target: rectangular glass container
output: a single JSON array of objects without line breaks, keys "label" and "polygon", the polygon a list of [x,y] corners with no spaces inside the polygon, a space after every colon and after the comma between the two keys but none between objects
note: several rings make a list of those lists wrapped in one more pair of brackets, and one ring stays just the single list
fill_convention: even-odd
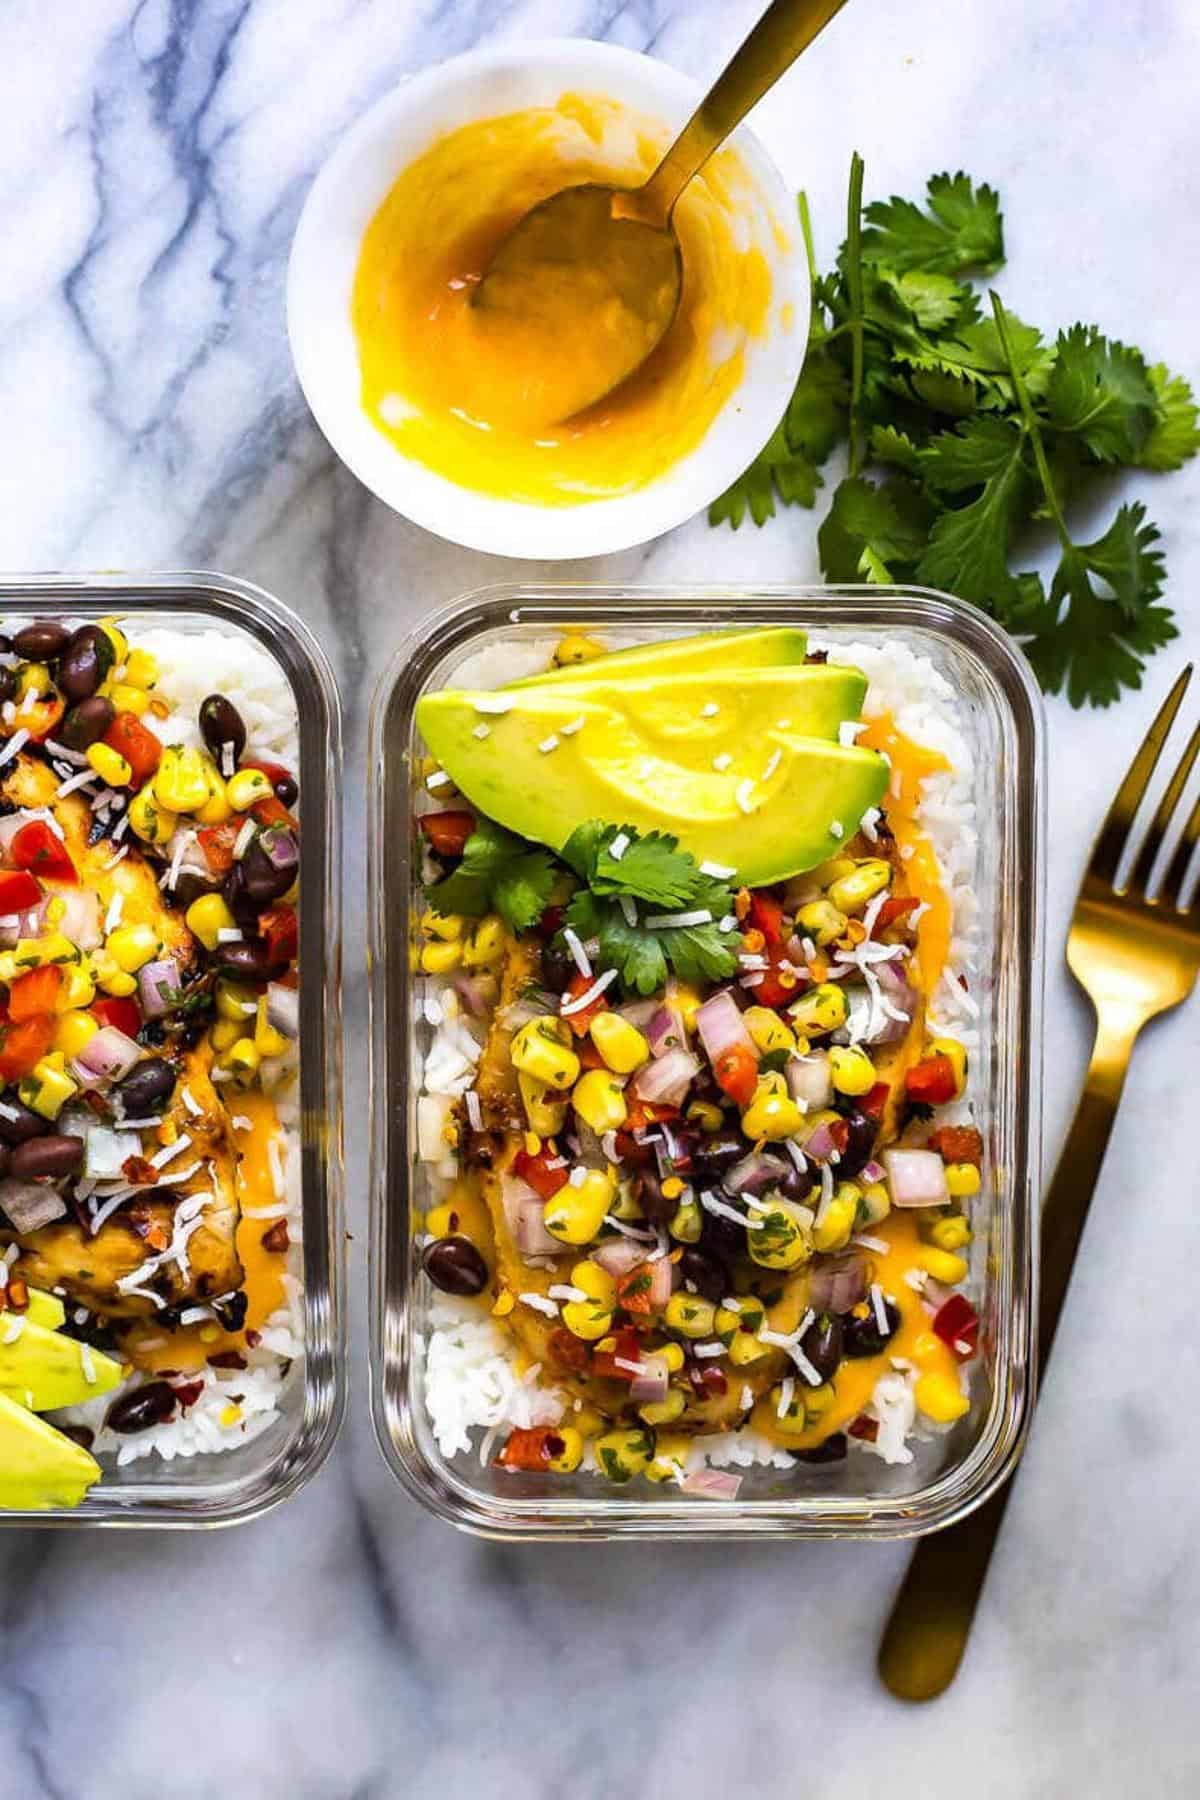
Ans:
[{"label": "rectangular glass container", "polygon": [[118,1468],[110,1463],[78,1508],[56,1512],[0,1512],[0,1525],[213,1526],[254,1518],[295,1493],[320,1466],[336,1438],[346,1398],[343,1287],[340,990],[340,714],[334,675],[322,650],[301,620],[264,590],[234,578],[200,572],[126,576],[108,573],[94,576],[9,576],[0,582],[0,621],[127,616],[145,628],[245,633],[268,651],[285,675],[297,705],[303,846],[301,864],[299,968],[302,1028],[300,1066],[305,1352],[284,1381],[279,1415],[263,1433],[238,1449],[166,1461],[154,1454]]},{"label": "rectangular glass container", "polygon": [[[429,620],[403,645],[375,695],[370,744],[370,885],[373,1157],[371,1385],[374,1426],[385,1459],[398,1479],[433,1512],[461,1527],[497,1538],[812,1536],[889,1537],[916,1535],[946,1525],[979,1505],[1010,1473],[1023,1443],[1033,1386],[1037,1201],[1040,1189],[1043,820],[1042,707],[1029,666],[1009,639],[975,608],[930,590],[833,587],[762,588],[527,586],[505,584],[462,597]],[[415,1147],[415,1107],[427,1028],[417,1011],[407,948],[422,906],[414,854],[415,704],[425,689],[453,684],[457,667],[502,645],[537,642],[548,652],[566,631],[648,641],[722,627],[801,625],[823,643],[902,641],[931,660],[956,691],[974,751],[978,824],[976,888],[981,904],[979,1049],[973,1060],[972,1088],[990,1179],[973,1205],[972,1293],[983,1321],[970,1413],[947,1433],[917,1446],[913,1463],[898,1467],[858,1452],[839,1464],[748,1468],[736,1500],[714,1501],[639,1481],[618,1488],[591,1474],[519,1477],[480,1463],[476,1450],[447,1459],[434,1441],[422,1397],[423,1335],[432,1289],[420,1272],[413,1223],[425,1205]]]}]

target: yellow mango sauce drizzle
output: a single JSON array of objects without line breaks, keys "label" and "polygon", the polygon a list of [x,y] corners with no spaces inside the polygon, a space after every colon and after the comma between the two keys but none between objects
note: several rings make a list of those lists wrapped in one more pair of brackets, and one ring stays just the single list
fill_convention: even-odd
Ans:
[{"label": "yellow mango sauce drizzle", "polygon": [[932,843],[917,822],[923,782],[931,774],[950,771],[951,765],[940,752],[918,744],[897,730],[892,713],[884,711],[870,720],[854,741],[889,756],[891,772],[885,807],[887,821],[903,854],[908,889],[928,908],[917,923],[917,959],[925,995],[932,996],[949,956],[953,915]]},{"label": "yellow mango sauce drizzle", "polygon": [[283,1275],[286,1271],[286,1253],[266,1251],[261,1241],[274,1220],[245,1216],[245,1209],[255,1211],[280,1205],[272,1177],[268,1144],[282,1135],[273,1103],[258,1090],[238,1094],[231,1110],[234,1116],[250,1120],[250,1127],[232,1126],[237,1163],[236,1188],[243,1214],[236,1228],[236,1249],[245,1273],[244,1288],[248,1301],[244,1326],[237,1332],[226,1332],[212,1321],[167,1332],[151,1318],[131,1329],[122,1340],[122,1352],[135,1366],[148,1371],[201,1369],[211,1355],[246,1349],[246,1330],[259,1330],[284,1301]]},{"label": "yellow mango sauce drizzle", "polygon": [[[892,1358],[905,1359],[914,1364],[920,1374],[941,1374],[958,1384],[958,1364],[953,1351],[931,1331],[931,1317],[903,1276],[918,1265],[923,1248],[914,1214],[894,1210],[881,1224],[871,1227],[867,1235],[887,1244],[886,1252],[863,1251],[868,1261],[868,1283],[876,1283],[899,1310],[902,1322],[879,1356],[843,1360],[833,1379],[834,1402],[818,1421],[801,1432],[784,1430],[768,1395],[758,1402],[751,1417],[752,1426],[784,1448],[809,1449],[843,1429],[869,1406],[877,1380],[892,1371]],[[803,1389],[803,1377],[796,1375],[798,1393]]]},{"label": "yellow mango sauce drizzle", "polygon": [[572,365],[596,355],[596,319],[565,315],[551,287],[527,331],[509,317],[501,328],[469,299],[499,242],[528,208],[565,186],[591,181],[634,185],[648,176],[668,142],[667,129],[597,96],[563,95],[556,104],[479,121],[444,136],[400,175],[364,233],[350,313],[359,351],[362,404],[373,424],[406,455],[469,490],[540,504],[570,505],[638,490],[695,449],[742,379],[745,343],[765,333],[771,301],[771,271],[762,250],[744,242],[737,215],[762,210],[763,202],[736,151],[720,151],[690,185],[674,212],[684,260],[683,294],[675,321],[648,360],[619,389],[563,424],[530,426],[530,401],[542,385],[563,389]]}]

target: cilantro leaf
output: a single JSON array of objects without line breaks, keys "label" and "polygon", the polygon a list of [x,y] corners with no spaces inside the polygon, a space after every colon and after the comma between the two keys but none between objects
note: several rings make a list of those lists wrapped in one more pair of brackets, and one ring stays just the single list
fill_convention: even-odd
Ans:
[{"label": "cilantro leaf", "polygon": [[829,351],[818,346],[810,351],[789,403],[784,422],[786,441],[793,452],[806,458],[813,465],[822,465],[845,434],[849,387],[844,371]]},{"label": "cilantro leaf", "polygon": [[[637,856],[639,893],[645,911],[709,911],[711,922],[679,927],[647,927],[627,889],[620,895],[600,890],[599,880],[573,894],[566,910],[566,921],[582,940],[598,940],[600,965],[617,969],[626,988],[648,996],[664,984],[669,966],[684,980],[718,980],[735,973],[740,942],[736,933],[722,934],[718,922],[732,911],[733,895],[727,883],[701,874],[693,859],[664,834],[639,835],[625,827],[632,840],[622,859],[607,862],[620,875]],[[602,880],[608,877],[603,848],[597,847],[591,853]],[[567,848],[575,857],[582,857],[585,838],[577,831]],[[678,898],[662,899],[668,877]],[[680,879],[685,869],[688,877],[687,893],[680,893]],[[609,841],[609,828],[604,828],[594,845]],[[644,891],[658,884],[655,894]],[[580,831],[593,833],[591,825]]]},{"label": "cilantro leaf", "polygon": [[708,910],[712,916],[709,923],[657,930],[654,935],[662,940],[665,954],[676,974],[685,982],[718,981],[733,975],[737,970],[740,939],[736,931],[721,933],[719,921],[732,912],[733,896],[727,883],[704,877],[699,888],[690,901],[688,910]]},{"label": "cilantro leaf", "polygon": [[1140,352],[1105,337],[1093,326],[1074,325],[1069,332],[1059,334],[1055,364],[1045,391],[1044,406],[1049,423],[1060,431],[1078,434],[1096,459],[1107,462],[1134,463],[1144,449],[1157,416],[1158,399]]},{"label": "cilantro leaf", "polygon": [[[630,825],[618,826],[592,820],[576,828],[562,851],[563,858],[579,877],[598,895],[624,894],[661,907],[679,907],[691,901],[704,880],[692,855],[679,849],[676,837],[655,831],[643,835]],[[619,835],[627,840],[621,857],[613,857],[610,848]]]},{"label": "cilantro leaf", "polygon": [[480,815],[457,868],[425,891],[432,907],[443,916],[456,913],[478,918],[494,907],[514,932],[528,930],[547,906],[556,874],[550,853]]},{"label": "cilantro leaf", "polygon": [[890,424],[878,424],[872,427],[870,438],[870,450],[873,460],[900,468],[912,475],[919,474],[919,446],[905,432]]},{"label": "cilantro leaf", "polygon": [[1087,548],[1072,547],[1064,552],[1045,604],[1021,627],[1032,635],[1024,647],[1043,687],[1052,694],[1064,691],[1075,708],[1086,702],[1105,708],[1119,698],[1123,688],[1140,688],[1145,657],[1179,635],[1168,608],[1149,604],[1133,615],[1123,610],[1115,599],[1098,592],[1092,582]]},{"label": "cilantro leaf", "polygon": [[863,234],[864,256],[883,262],[902,273],[913,269],[952,275],[973,268],[983,273],[993,273],[1004,260],[1003,225],[997,193],[985,184],[975,188],[967,175],[961,172],[952,176],[946,173],[932,176],[927,185],[927,212],[909,201],[896,197],[867,206],[865,214],[869,227]]},{"label": "cilantro leaf", "polygon": [[1156,418],[1137,461],[1141,467],[1164,472],[1178,469],[1200,450],[1200,415],[1188,384],[1182,377],[1171,377],[1164,363],[1149,368],[1148,374],[1156,399]]},{"label": "cilantro leaf", "polygon": [[[928,338],[915,348],[898,344],[894,354],[916,368],[957,377],[975,386],[989,405],[1012,406],[1015,397],[1007,362],[993,319],[981,318],[936,339]],[[1040,331],[1009,314],[1010,335],[1015,362],[1029,392],[1040,395],[1049,382],[1054,365],[1055,351],[1043,343]]]},{"label": "cilantro leaf", "polygon": [[711,525],[727,522],[736,531],[748,511],[755,524],[760,526],[776,513],[776,497],[784,505],[813,506],[821,479],[816,469],[805,455],[792,450],[787,440],[786,421],[781,421],[765,447],[738,479],[709,506],[708,518]]},{"label": "cilantro leaf", "polygon": [[1002,609],[1018,600],[1017,583],[1008,566],[1008,544],[1029,485],[1023,466],[1024,433],[1005,421],[981,419],[952,434],[942,434],[921,456],[932,483],[954,491],[985,481],[977,498],[962,508],[944,512],[933,525],[927,550],[918,568],[918,579],[981,605]]},{"label": "cilantro leaf", "polygon": [[919,559],[927,542],[928,510],[916,489],[898,479],[880,487],[861,477],[845,479],[835,491],[832,506],[817,535],[822,569],[829,580],[887,583],[892,580],[894,567],[911,565]]}]

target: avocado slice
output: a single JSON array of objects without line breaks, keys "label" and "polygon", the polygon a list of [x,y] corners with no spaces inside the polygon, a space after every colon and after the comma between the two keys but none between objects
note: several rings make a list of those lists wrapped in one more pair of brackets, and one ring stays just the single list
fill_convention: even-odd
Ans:
[{"label": "avocado slice", "polygon": [[[589,819],[672,833],[697,860],[734,866],[743,883],[764,886],[826,861],[853,834],[863,813],[883,797],[888,768],[878,753],[833,741],[848,703],[855,714],[866,684],[861,672],[816,665],[780,673],[741,672],[724,678],[702,677],[697,686],[719,710],[707,720],[695,705],[683,708],[670,683],[616,684],[600,699],[584,698],[573,689],[513,691],[510,710],[494,712],[495,695],[446,690],[423,697],[416,718],[430,750],[470,801],[502,825],[559,851],[577,825]],[[802,716],[821,721],[824,739],[802,728]],[[781,689],[787,683],[788,711],[782,711]],[[825,676],[800,688],[799,677]]]},{"label": "avocado slice", "polygon": [[36,1322],[28,1313],[18,1314],[0,1311],[0,1391],[32,1410],[46,1411],[79,1403],[113,1390],[122,1380],[122,1365],[103,1353]]},{"label": "avocado slice", "polygon": [[51,1330],[58,1330],[65,1322],[65,1306],[60,1298],[45,1290],[30,1288],[27,1307],[24,1317]]},{"label": "avocado slice", "polygon": [[647,675],[657,677],[714,670],[729,672],[740,669],[803,664],[807,653],[807,633],[792,627],[764,627],[745,632],[725,631],[615,650],[581,663],[562,666],[507,684],[516,689],[544,684],[589,684],[598,677]]},{"label": "avocado slice", "polygon": [[77,1505],[102,1473],[99,1465],[85,1449],[6,1395],[0,1393],[0,1509],[48,1510]]}]

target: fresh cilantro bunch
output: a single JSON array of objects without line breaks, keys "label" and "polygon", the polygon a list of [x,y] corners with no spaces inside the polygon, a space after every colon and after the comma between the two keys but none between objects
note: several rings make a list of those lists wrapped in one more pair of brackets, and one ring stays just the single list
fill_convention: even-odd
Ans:
[{"label": "fresh cilantro bunch", "polygon": [[498,912],[512,930],[518,934],[534,926],[548,905],[557,874],[552,853],[497,825],[485,816],[479,816],[457,868],[426,890],[432,906],[443,915],[459,914],[478,918],[490,911]]},{"label": "fresh cilantro bunch", "polygon": [[[685,981],[719,981],[736,972],[740,939],[736,931],[721,932],[719,922],[733,914],[734,896],[728,882],[705,874],[672,835],[655,832],[642,836],[629,826],[619,828],[593,821],[578,828],[564,847],[562,857],[583,883],[567,905],[566,921],[582,940],[598,940],[600,967],[617,969],[625,988],[646,996],[662,989],[669,969]],[[646,923],[655,917],[708,912],[709,920],[683,926],[663,927]],[[627,841],[622,856],[613,857],[610,847],[619,838]]]},{"label": "fresh cilantro bunch", "polygon": [[[814,505],[823,466],[838,443],[847,444],[848,473],[835,489],[817,538],[823,572],[834,581],[883,583],[910,580],[947,589],[984,607],[1021,639],[1044,688],[1105,706],[1140,682],[1145,657],[1178,635],[1169,610],[1160,603],[1166,574],[1156,531],[1139,501],[1121,505],[1105,531],[1088,544],[1075,541],[1066,514],[1097,476],[1118,468],[1176,470],[1200,449],[1197,408],[1187,382],[1091,326],[1076,324],[1050,344],[991,295],[988,310],[964,276],[993,274],[1005,261],[999,196],[961,173],[930,178],[924,207],[898,197],[862,208],[863,162],[856,154],[851,166],[846,240],[833,273],[817,275],[807,205],[801,195],[800,216],[814,287],[808,358],[780,426],[755,462],[710,510],[710,522],[739,526],[747,512],[759,526],[782,504]],[[1048,524],[1058,540],[1059,559],[1047,593],[1038,573],[1013,569],[1014,550],[1032,526]]]}]

